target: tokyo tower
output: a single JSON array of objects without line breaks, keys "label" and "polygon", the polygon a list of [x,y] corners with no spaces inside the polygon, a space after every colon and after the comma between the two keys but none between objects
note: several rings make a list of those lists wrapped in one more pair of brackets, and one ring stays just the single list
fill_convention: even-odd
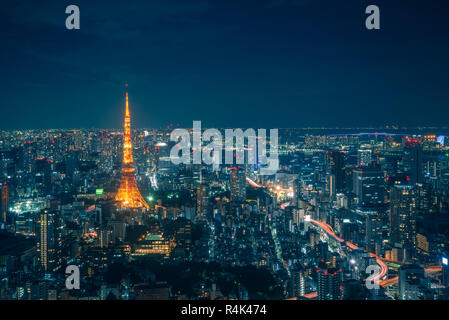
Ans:
[{"label": "tokyo tower", "polygon": [[121,180],[119,189],[115,198],[116,201],[120,202],[122,207],[135,208],[139,208],[144,207],[148,210],[149,206],[143,198],[137,186],[134,171],[134,166],[132,152],[131,130],[129,106],[128,101],[128,92],[126,92],[126,105],[124,125],[123,153],[122,172]]}]

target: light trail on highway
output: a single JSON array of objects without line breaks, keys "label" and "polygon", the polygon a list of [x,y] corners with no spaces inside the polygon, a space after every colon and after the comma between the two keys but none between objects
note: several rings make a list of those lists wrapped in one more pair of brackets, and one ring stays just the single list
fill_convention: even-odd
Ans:
[{"label": "light trail on highway", "polygon": [[[345,243],[348,247],[354,250],[356,250],[360,249],[359,247],[352,243],[341,238],[336,235],[331,226],[323,222],[311,219],[310,222],[319,227],[329,235],[339,242],[341,243]],[[388,271],[388,267],[387,266],[381,259],[381,258],[376,255],[372,253],[370,253],[370,257],[375,257],[376,259],[377,264],[379,265],[381,269],[379,274],[372,278],[373,282],[378,282],[380,283],[382,278],[386,275]]]},{"label": "light trail on highway", "polygon": [[[337,241],[341,243],[345,243],[350,249],[354,250],[358,250],[359,248],[358,246],[337,236],[333,230],[331,226],[323,222],[311,219],[310,222],[314,224],[315,226],[319,227],[329,235]],[[386,276],[388,271],[388,267],[380,257],[370,252],[370,256],[376,258],[376,261],[380,268],[381,269],[379,274],[372,278],[372,281],[377,282],[381,285],[389,285],[392,279],[382,281],[381,279]],[[246,179],[248,183],[252,186],[256,188],[262,188],[263,186],[258,184],[247,177]],[[283,211],[291,202],[286,202],[282,204],[281,203],[280,207]]]},{"label": "light trail on highway", "polygon": [[[397,276],[390,279],[380,280],[388,273],[388,267],[385,263],[382,258],[370,252],[370,257],[375,257],[377,262],[381,269],[380,274],[373,278],[373,281],[379,281],[379,285],[383,287],[390,286],[398,282],[398,278]],[[331,226],[323,222],[311,219],[310,222],[319,227],[329,235],[339,242],[341,243],[345,242],[348,247],[354,250],[358,250],[360,248],[352,243],[341,238],[336,235]],[[439,272],[442,270],[441,266],[432,266],[425,269],[426,274],[434,273]],[[287,202],[280,205],[281,209],[284,210],[291,202]]]},{"label": "light trail on highway", "polygon": [[263,186],[258,184],[254,181],[247,177],[246,176],[246,181],[252,186],[256,188],[262,188]]}]

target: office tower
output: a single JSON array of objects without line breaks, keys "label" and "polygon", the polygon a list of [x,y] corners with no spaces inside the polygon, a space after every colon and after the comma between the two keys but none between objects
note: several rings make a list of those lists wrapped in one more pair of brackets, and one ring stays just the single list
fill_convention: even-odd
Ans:
[{"label": "office tower", "polygon": [[424,169],[426,176],[427,176],[432,179],[439,179],[441,175],[441,166],[442,162],[437,158],[438,159],[432,158],[429,159],[428,158],[424,165]]},{"label": "office tower", "polygon": [[424,182],[423,173],[423,157],[422,144],[418,142],[415,138],[414,140],[410,139],[405,143],[404,150],[404,157],[403,159],[404,171],[408,178],[410,184],[420,183]]},{"label": "office tower", "polygon": [[7,215],[9,203],[9,195],[8,186],[6,182],[5,181],[1,187],[1,206],[0,204],[1,221],[5,223],[7,222]]},{"label": "office tower", "polygon": [[39,242],[38,249],[40,252],[40,263],[42,267],[46,272],[48,268],[48,245],[47,241],[48,227],[48,214],[47,210],[45,210],[41,212],[39,223],[39,230],[40,240]]},{"label": "office tower", "polygon": [[292,185],[293,193],[291,203],[292,206],[297,206],[298,204],[298,199],[300,192],[300,185],[299,176],[298,174],[296,178],[293,182]]},{"label": "office tower", "polygon": [[315,251],[315,256],[321,260],[326,261],[327,261],[328,256],[329,252],[329,247],[327,243],[321,241],[316,244],[314,249]]},{"label": "office tower", "polygon": [[328,175],[327,176],[327,185],[329,197],[330,199],[334,199],[336,196],[336,190],[335,179],[335,175],[331,174],[330,174]]},{"label": "office tower", "polygon": [[358,204],[361,206],[367,206],[378,205],[384,203],[384,179],[383,172],[378,164],[371,164],[364,166],[359,166],[353,170],[353,191],[358,199]]},{"label": "office tower", "polygon": [[6,173],[7,165],[7,159],[6,152],[4,151],[0,151],[0,178],[2,179],[7,177],[7,171]]},{"label": "office tower", "polygon": [[361,235],[360,228],[358,224],[353,222],[354,221],[346,220],[348,221],[343,221],[341,225],[341,233],[343,238],[349,241],[354,242],[359,242]]},{"label": "office tower", "polygon": [[108,223],[108,229],[112,230],[112,241],[116,242],[118,240],[122,241],[125,239],[126,235],[126,223],[122,221],[112,220],[111,219]]},{"label": "office tower", "polygon": [[370,207],[372,208],[365,207],[357,211],[365,217],[366,229],[365,228],[366,244],[366,249],[370,252],[380,254],[383,238],[383,227],[386,220],[387,215],[385,206],[379,206],[375,207]]},{"label": "office tower", "polygon": [[345,192],[345,153],[338,151],[328,151],[327,156],[328,164],[330,173],[335,176],[335,189],[337,193]]},{"label": "office tower", "polygon": [[197,189],[197,217],[205,218],[207,207],[207,185],[203,184],[198,184]]},{"label": "office tower", "polygon": [[414,264],[407,264],[401,266],[398,271],[399,275],[398,283],[399,287],[399,300],[416,300],[420,299],[420,293],[422,286],[422,281],[424,278],[424,269]]},{"label": "office tower", "polygon": [[73,177],[74,172],[79,169],[80,150],[74,149],[72,150],[68,150],[68,154],[66,158],[66,173],[69,178],[72,179]]},{"label": "office tower", "polygon": [[60,269],[62,265],[61,252],[62,241],[61,232],[61,223],[60,216],[55,212],[45,209],[41,211],[38,223],[38,237],[37,250],[39,253],[39,261],[43,271],[46,272],[55,272]]},{"label": "office tower", "polygon": [[373,265],[377,265],[376,258],[371,256],[371,254],[367,252],[362,252],[359,259],[359,263],[358,265],[361,271],[366,271],[369,266]]},{"label": "office tower", "polygon": [[433,191],[431,185],[426,183],[422,184],[418,182],[415,186],[416,192],[416,209],[417,213],[427,214],[431,212],[432,204],[432,195]]},{"label": "office tower", "polygon": [[293,208],[293,220],[297,227],[299,228],[299,227],[304,221],[305,214],[305,210],[303,209]]},{"label": "office tower", "polygon": [[39,158],[41,159],[36,159],[34,162],[34,168],[35,178],[36,184],[40,186],[41,195],[47,196],[47,195],[51,193],[51,187],[52,189],[51,180],[51,160],[47,158]]},{"label": "office tower", "polygon": [[334,268],[327,268],[326,264],[321,263],[318,270],[317,269],[318,277],[317,282],[318,300],[340,300],[342,296],[342,270]]},{"label": "office tower", "polygon": [[137,186],[134,171],[134,165],[132,151],[131,129],[129,105],[128,100],[128,92],[126,92],[126,105],[124,127],[123,152],[122,175],[119,189],[115,198],[116,201],[120,202],[122,207],[135,208],[139,208],[144,207],[149,210],[149,206],[143,198]]},{"label": "office tower", "polygon": [[347,164],[345,167],[345,173],[344,177],[345,183],[344,181],[345,187],[345,191],[352,192],[353,190],[353,171],[356,166]]},{"label": "office tower", "polygon": [[299,264],[298,264],[293,267],[292,273],[291,271],[290,287],[289,289],[290,293],[290,297],[300,297],[305,295],[305,271],[303,267]]},{"label": "office tower", "polygon": [[97,231],[98,236],[97,239],[97,246],[103,248],[105,248],[109,246],[113,241],[113,231],[109,228],[102,228]]},{"label": "office tower", "polygon": [[24,172],[29,173],[33,172],[34,166],[34,161],[37,157],[37,146],[36,142],[26,141],[24,143]]},{"label": "office tower", "polygon": [[369,164],[372,160],[372,150],[370,149],[359,149],[357,153],[357,162],[359,166],[364,166]]},{"label": "office tower", "polygon": [[181,227],[176,231],[176,237],[175,235],[176,242],[176,246],[177,250],[182,250],[184,253],[184,257],[187,258],[192,248],[192,225],[190,221],[189,220],[185,220],[185,221]]},{"label": "office tower", "polygon": [[393,187],[390,198],[390,241],[392,245],[397,244],[402,244],[410,256],[414,250],[416,242],[416,224],[415,191],[413,187],[408,185],[398,185]]},{"label": "office tower", "polygon": [[235,202],[239,202],[246,201],[246,177],[245,173],[243,169],[239,167],[233,167],[231,171],[230,182],[230,195],[231,201]]}]

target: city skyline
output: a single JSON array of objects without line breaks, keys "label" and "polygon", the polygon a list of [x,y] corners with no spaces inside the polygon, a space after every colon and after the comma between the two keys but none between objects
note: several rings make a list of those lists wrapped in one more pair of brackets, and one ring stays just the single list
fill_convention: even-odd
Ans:
[{"label": "city skyline", "polygon": [[[145,310],[164,311],[166,317],[280,317],[276,304],[299,314],[303,305],[318,300],[324,304],[313,303],[314,313],[328,301],[370,301],[449,300],[449,51],[449,1],[332,0],[141,0],[117,1],[91,0],[42,2],[19,0],[3,4],[0,13],[0,92],[2,96],[0,114],[0,300],[137,300],[166,300]],[[327,308],[335,317],[337,309]]]},{"label": "city skyline", "polygon": [[[446,249],[449,208],[446,195],[449,184],[449,147],[436,135],[303,135],[294,130],[281,132],[279,137],[287,143],[279,145],[279,170],[272,175],[263,175],[260,164],[174,164],[169,156],[173,143],[165,130],[131,135],[131,114],[127,98],[125,105],[124,135],[96,130],[50,133],[44,130],[32,134],[16,131],[0,136],[0,177],[6,182],[1,186],[0,259],[0,274],[14,281],[0,286],[0,299],[43,300],[89,299],[96,300],[185,300],[260,299],[317,300],[445,300],[448,296],[449,254]],[[77,270],[77,284],[67,284],[64,268]],[[182,271],[199,268],[200,278],[194,273]],[[173,268],[169,275],[158,269]],[[23,273],[28,280],[15,278]]]}]

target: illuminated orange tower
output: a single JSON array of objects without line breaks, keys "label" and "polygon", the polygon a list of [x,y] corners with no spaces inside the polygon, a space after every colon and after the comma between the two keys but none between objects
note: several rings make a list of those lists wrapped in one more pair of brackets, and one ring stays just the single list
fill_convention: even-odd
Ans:
[{"label": "illuminated orange tower", "polygon": [[139,208],[144,207],[148,209],[148,205],[141,195],[136,183],[136,179],[134,173],[134,166],[132,152],[131,130],[129,106],[128,101],[128,92],[126,92],[126,105],[124,125],[123,154],[122,173],[120,185],[119,189],[115,198],[115,200],[120,202],[122,207],[135,208]]}]

